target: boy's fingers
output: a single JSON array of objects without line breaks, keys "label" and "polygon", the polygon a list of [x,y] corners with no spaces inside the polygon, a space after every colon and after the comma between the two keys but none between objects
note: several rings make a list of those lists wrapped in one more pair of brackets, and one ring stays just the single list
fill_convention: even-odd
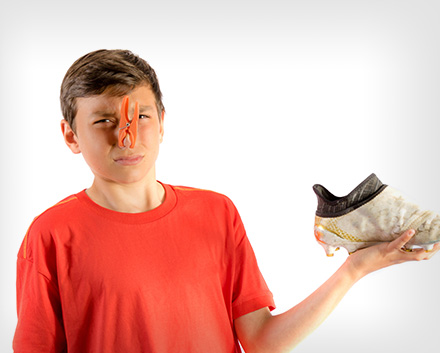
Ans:
[{"label": "boy's fingers", "polygon": [[426,251],[422,248],[413,249],[409,252],[405,252],[405,245],[409,242],[416,232],[412,229],[406,231],[399,237],[389,244],[393,247],[393,248],[399,250],[404,253],[405,253],[404,257],[405,261],[409,261],[413,260],[417,261],[424,260],[428,260],[434,256],[440,249],[440,243],[435,244],[432,250]]},{"label": "boy's fingers", "polygon": [[400,236],[391,243],[396,249],[402,249],[410,239],[414,236],[415,232],[413,229],[410,229],[406,231]]}]

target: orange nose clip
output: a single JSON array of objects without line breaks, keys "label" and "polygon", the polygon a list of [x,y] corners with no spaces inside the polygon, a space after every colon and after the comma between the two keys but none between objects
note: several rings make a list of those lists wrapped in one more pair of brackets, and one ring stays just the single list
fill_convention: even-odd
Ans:
[{"label": "orange nose clip", "polygon": [[[118,145],[122,148],[127,147],[134,148],[136,142],[138,126],[139,114],[139,104],[137,101],[135,104],[134,115],[132,120],[130,121],[128,117],[129,97],[125,96],[122,103],[121,108],[121,117],[119,127],[119,132]],[[128,146],[126,145],[131,144]]]}]

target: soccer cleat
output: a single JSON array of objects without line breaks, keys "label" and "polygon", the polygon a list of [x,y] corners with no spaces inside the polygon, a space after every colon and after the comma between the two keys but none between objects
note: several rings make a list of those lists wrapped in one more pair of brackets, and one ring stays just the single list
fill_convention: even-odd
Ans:
[{"label": "soccer cleat", "polygon": [[350,254],[357,250],[384,242],[389,242],[395,239],[408,229],[415,229],[415,234],[405,246],[404,250],[411,251],[415,248],[422,248],[426,251],[431,251],[436,243],[440,243],[440,216],[432,211],[423,210],[415,204],[409,201],[397,190],[382,183],[373,173],[345,197],[336,197],[321,185],[314,185],[313,189],[318,199],[318,204],[315,219],[314,233],[317,240],[325,249],[327,256],[333,256],[334,252],[343,246]]}]

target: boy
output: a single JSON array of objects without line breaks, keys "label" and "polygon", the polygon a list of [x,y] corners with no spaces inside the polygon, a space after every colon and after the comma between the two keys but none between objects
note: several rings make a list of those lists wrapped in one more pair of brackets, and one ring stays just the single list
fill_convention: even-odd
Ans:
[{"label": "boy", "polygon": [[354,253],[333,276],[306,300],[281,315],[272,316],[270,310],[274,309],[273,298],[260,272],[240,218],[232,202],[224,196],[213,192],[164,184],[156,181],[155,164],[164,131],[164,108],[159,84],[154,71],[145,61],[128,51],[116,50],[100,50],[88,54],[77,60],[67,72],[61,88],[61,105],[64,118],[61,125],[65,142],[73,153],[82,153],[95,178],[91,187],[60,202],[35,219],[28,230],[18,255],[17,284],[18,322],[13,344],[15,352],[224,352],[240,352],[239,341],[247,352],[287,352],[322,322],[354,283],[368,273],[396,263],[430,258],[438,249],[438,245],[431,254],[422,251],[404,252],[400,249],[413,236],[413,231],[408,231],[394,241]]}]

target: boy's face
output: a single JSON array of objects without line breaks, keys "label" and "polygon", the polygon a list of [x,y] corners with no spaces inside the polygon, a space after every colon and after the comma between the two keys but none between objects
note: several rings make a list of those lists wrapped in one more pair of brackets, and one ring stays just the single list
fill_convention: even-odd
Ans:
[{"label": "boy's face", "polygon": [[118,146],[120,111],[123,97],[115,97],[103,95],[77,99],[77,114],[75,118],[76,133],[74,133],[66,121],[62,121],[62,128],[65,141],[73,153],[82,153],[85,160],[91,169],[96,178],[119,184],[126,184],[145,181],[155,181],[155,165],[163,135],[163,116],[158,115],[154,94],[148,86],[139,86],[129,94],[129,103],[128,116],[133,117],[135,101],[139,103],[139,117],[137,138],[135,146],[122,148]]}]

